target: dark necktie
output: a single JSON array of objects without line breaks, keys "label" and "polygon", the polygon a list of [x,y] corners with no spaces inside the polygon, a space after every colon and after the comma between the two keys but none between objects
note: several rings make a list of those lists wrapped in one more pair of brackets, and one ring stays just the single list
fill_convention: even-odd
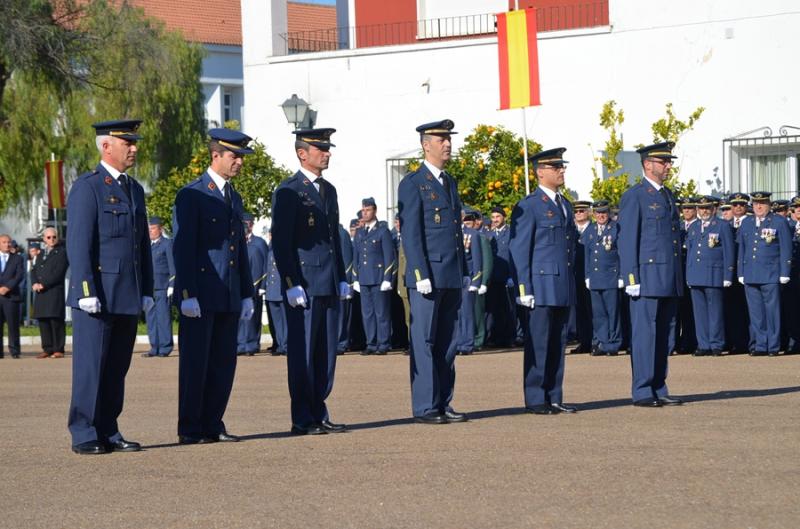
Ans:
[{"label": "dark necktie", "polygon": [[449,195],[450,189],[448,176],[446,172],[442,171],[440,174],[442,182],[442,185],[444,189],[447,194],[447,198],[450,199]]},{"label": "dark necktie", "polygon": [[565,219],[565,214],[563,206],[563,203],[561,199],[561,195],[557,192],[556,195],[555,201],[559,212],[563,219],[564,217]]},{"label": "dark necktie", "polygon": [[326,198],[325,183],[324,179],[320,176],[315,181],[315,183],[317,183],[319,187],[318,191],[323,202],[324,205]]},{"label": "dark necktie", "polygon": [[232,201],[230,193],[231,184],[227,183],[223,189],[223,195],[225,202],[229,208],[232,206]]},{"label": "dark necktie", "polygon": [[671,201],[668,193],[666,188],[663,185],[659,190],[659,192],[667,203],[669,211],[671,212],[673,208],[672,205],[672,201]]},{"label": "dark necktie", "polygon": [[131,195],[128,177],[124,172],[119,175],[118,181],[122,189],[126,196],[130,201]]}]

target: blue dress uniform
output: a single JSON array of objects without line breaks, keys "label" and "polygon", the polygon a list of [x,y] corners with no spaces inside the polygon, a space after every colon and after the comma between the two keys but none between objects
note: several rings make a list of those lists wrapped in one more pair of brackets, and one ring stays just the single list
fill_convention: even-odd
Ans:
[{"label": "blue dress uniform", "polygon": [[[340,287],[346,278],[340,243],[338,199],[335,187],[320,177],[315,180],[320,191],[302,170],[281,183],[274,193],[273,202],[272,246],[284,293],[297,286],[301,286],[307,297],[307,307],[286,305],[288,332],[287,345],[288,379],[291,403],[292,432],[297,433],[324,433],[329,430],[320,426],[329,423],[329,414],[325,402],[333,387],[338,341],[339,307]],[[333,146],[329,139],[335,129],[296,130],[297,139],[319,149],[326,150]]]},{"label": "blue dress uniform", "polygon": [[[697,341],[691,294],[688,288],[685,288],[678,302],[675,332],[675,340],[674,351],[681,354],[694,354],[697,349]],[[688,231],[691,227],[698,222],[696,217],[691,222],[682,221],[680,233],[682,265],[682,270],[686,271],[687,250],[686,239]],[[678,201],[681,209],[686,208],[696,209],[698,197],[690,197],[683,200],[684,202]]]},{"label": "blue dress uniform", "polygon": [[[686,271],[686,282],[690,289],[698,344],[696,356],[710,355],[719,356],[725,345],[723,297],[723,287],[732,285],[735,278],[736,251],[732,228],[726,221],[713,217],[706,222],[699,218],[689,229],[686,239],[687,254]],[[698,204],[699,208],[715,206],[718,201],[713,197],[703,197]]]},{"label": "blue dress uniform", "polygon": [[[619,225],[610,219],[604,226],[593,222],[582,234],[580,240],[585,250],[584,260],[585,278],[589,280],[588,288],[591,296],[593,339],[596,348],[592,354],[597,355],[605,354],[610,356],[617,355],[622,346],[621,302],[619,285],[621,280],[618,246]],[[595,211],[600,213],[609,211],[608,203],[603,201],[595,204]]]},{"label": "blue dress uniform", "polygon": [[[789,340],[786,352],[795,354],[800,353],[800,306],[797,301],[800,300],[800,222],[793,220],[789,221],[790,230],[793,236],[793,252],[791,274],[791,279],[788,285],[787,294],[787,315]],[[791,200],[792,208],[800,208],[800,195],[797,195]]]},{"label": "blue dress uniform", "polygon": [[[488,286],[486,297],[486,342],[499,347],[507,347],[513,344],[516,336],[515,319],[516,312],[513,293],[513,281],[511,271],[510,238],[511,228],[506,223],[500,228],[490,230],[491,246],[494,257],[491,277]],[[505,212],[500,208],[494,208],[491,212],[501,212],[505,217]]]},{"label": "blue dress uniform", "polygon": [[[254,292],[242,219],[244,211],[241,197],[228,181],[222,191],[207,170],[203,175],[182,188],[176,196],[173,225],[175,230],[173,249],[176,271],[175,303],[181,309],[186,301],[196,300],[200,309],[200,317],[189,317],[182,312],[179,319],[179,406],[178,429],[179,441],[188,444],[223,438],[227,433],[222,419],[229,399],[235,374],[237,334],[241,308],[245,299],[252,298]],[[237,154],[248,154],[254,152],[246,146],[252,138],[237,131],[213,128],[208,135],[221,146]]]},{"label": "blue dress uniform", "polygon": [[[459,309],[464,278],[468,275],[464,254],[461,224],[461,206],[455,180],[445,172],[435,175],[424,161],[417,170],[406,175],[399,184],[398,193],[403,252],[407,261],[405,280],[409,293],[411,319],[410,360],[412,411],[418,421],[440,423],[466,420],[465,416],[455,413],[450,405],[453,395],[455,379],[455,359]],[[454,125],[450,119],[418,126],[416,130],[422,135],[431,135],[449,138]],[[424,285],[427,279],[433,290],[425,295],[417,289],[418,282]]]},{"label": "blue dress uniform", "polygon": [[[362,320],[366,337],[366,347],[365,354],[386,354],[391,347],[391,332],[392,326],[390,310],[391,288],[382,289],[382,285],[386,283],[390,286],[394,279],[397,270],[395,252],[390,233],[386,225],[377,222],[370,228],[365,225],[357,230],[353,243],[353,282],[358,281],[360,289]],[[375,206],[374,198],[367,198],[362,201],[363,206]]]},{"label": "blue dress uniform", "polygon": [[[341,355],[345,353],[349,347],[349,338],[350,318],[352,307],[352,297],[344,299],[340,299],[339,326],[339,332],[337,349],[337,353]],[[353,275],[354,253],[353,242],[350,238],[349,232],[341,224],[339,227],[339,233],[342,257],[345,268],[345,281],[349,284],[353,284]],[[358,225],[357,219],[355,224]]]},{"label": "blue dress uniform", "polygon": [[[73,338],[72,394],[68,422],[74,450],[80,453],[102,453],[108,450],[107,443],[111,443],[113,450],[139,449],[126,445],[119,431],[117,420],[123,408],[125,376],[129,367],[136,335],[138,317],[142,309],[143,297],[152,297],[153,279],[144,192],[140,184],[131,178],[112,174],[102,162],[91,172],[82,175],[73,183],[68,200],[69,227],[67,241],[71,278],[66,304],[72,308]],[[135,142],[140,138],[136,132],[140,120],[98,123],[94,125],[97,134]],[[101,310],[92,313],[82,310],[79,302],[85,298],[98,298]],[[81,446],[93,445],[85,452]]]},{"label": "blue dress uniform", "polygon": [[[632,396],[634,404],[656,407],[665,404],[679,404],[679,400],[669,398],[666,384],[668,356],[674,345],[674,331],[678,299],[683,293],[684,277],[681,261],[680,224],[676,202],[670,190],[663,186],[658,190],[649,179],[643,178],[640,182],[625,192],[621,199],[618,221],[620,228],[618,243],[622,276],[627,286],[639,285],[639,295],[630,297],[630,306],[632,334]],[[643,158],[674,159],[671,153],[674,143],[666,142],[641,148],[637,151]]]},{"label": "blue dress uniform", "polygon": [[[571,307],[568,331],[568,340],[578,340],[578,346],[570,352],[574,354],[587,353],[594,351],[593,344],[592,299],[589,289],[585,285],[585,247],[581,241],[581,237],[585,230],[591,226],[591,221],[583,226],[576,225],[578,239],[575,248],[575,264],[572,270],[575,276],[576,292],[576,303]],[[574,211],[587,210],[592,206],[590,201],[576,201],[572,203]]]},{"label": "blue dress uniform", "polygon": [[[267,266],[268,262],[268,249],[266,241],[260,237],[252,234],[245,239],[253,287],[253,299],[254,309],[253,316],[247,320],[240,320],[237,338],[237,354],[245,354],[252,356],[260,351],[260,342],[262,326],[263,298],[261,291],[265,290],[265,282],[268,272]],[[253,216],[248,213],[243,213],[243,221],[254,221]]]},{"label": "blue dress uniform", "polygon": [[[736,280],[732,286],[724,290],[724,304],[725,332],[729,354],[744,353],[751,351],[749,327],[750,325],[746,299],[743,285]],[[728,203],[732,205],[738,204],[746,206],[751,199],[748,194],[738,192],[731,194],[728,198]],[[734,217],[729,222],[733,230],[734,240],[738,241],[738,234],[741,223],[747,215],[738,218]],[[735,250],[738,252],[738,242]]]},{"label": "blue dress uniform", "polygon": [[[470,354],[474,352],[475,346],[475,306],[476,300],[483,276],[482,271],[483,260],[482,247],[482,237],[478,231],[471,228],[463,227],[463,244],[468,272],[470,280],[468,285],[462,288],[462,299],[458,314],[459,329],[456,347],[457,353],[464,354]],[[474,220],[475,216],[474,212],[467,212],[464,220]]]},{"label": "blue dress uniform", "polygon": [[[570,308],[576,301],[575,277],[573,271],[577,233],[572,206],[557,192],[552,199],[541,186],[516,205],[512,213],[510,249],[519,297],[533,296],[534,306],[532,310],[526,308],[527,323],[524,340],[524,397],[526,409],[537,413],[559,413],[563,398],[564,356]],[[566,163],[562,158],[565,147],[543,151],[531,157],[535,165],[557,165]]]},{"label": "blue dress uniform", "polygon": [[[738,235],[738,255],[737,274],[739,278],[743,278],[750,320],[750,330],[753,343],[751,354],[757,356],[768,354],[773,356],[778,354],[780,347],[781,321],[780,312],[780,296],[781,278],[790,278],[792,261],[792,234],[786,219],[770,212],[759,223],[755,216],[750,216],[742,221]],[[770,192],[755,192],[751,194],[751,201],[769,201]]]},{"label": "blue dress uniform", "polygon": [[[151,242],[151,248],[153,275],[154,280],[153,291],[154,304],[145,312],[150,349],[146,356],[167,356],[173,351],[173,339],[169,290],[174,287],[175,269],[172,251],[172,240],[162,235],[159,239]],[[162,220],[158,217],[151,217],[149,221],[150,225],[162,225]]]},{"label": "blue dress uniform", "polygon": [[285,301],[281,285],[280,275],[278,271],[272,246],[269,244],[267,258],[267,275],[264,282],[266,292],[265,296],[268,306],[268,313],[271,320],[274,333],[272,337],[274,348],[273,356],[287,355],[287,341],[288,329],[287,325]]}]

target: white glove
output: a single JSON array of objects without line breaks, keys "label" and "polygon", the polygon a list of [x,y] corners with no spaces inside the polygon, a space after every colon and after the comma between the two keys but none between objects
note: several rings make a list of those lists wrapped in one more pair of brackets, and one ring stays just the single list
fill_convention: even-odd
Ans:
[{"label": "white glove", "polygon": [[585,280],[585,285],[588,290],[590,287],[590,280],[591,279],[587,278]]},{"label": "white glove", "polygon": [[462,288],[466,288],[470,285],[471,281],[470,277],[466,276],[462,277]]},{"label": "white glove", "polygon": [[624,288],[624,281],[622,279],[618,279],[618,288],[620,289]]},{"label": "white glove", "polygon": [[416,288],[419,293],[424,295],[432,293],[432,282],[428,279],[416,282]]},{"label": "white glove", "polygon": [[785,284],[789,283],[790,279],[789,277],[781,276],[779,279],[780,284]]},{"label": "white glove", "polygon": [[477,292],[479,289],[479,287],[473,286],[472,285],[468,287],[468,292]]},{"label": "white glove", "polygon": [[516,303],[522,306],[527,307],[533,309],[534,307],[534,295],[526,295],[524,296],[516,297],[515,299]]},{"label": "white glove", "polygon": [[258,290],[258,296],[260,297],[265,295],[266,291],[265,289],[261,288],[259,289]]},{"label": "white glove", "polygon": [[360,284],[358,281],[354,281],[352,285],[353,290],[360,293]]},{"label": "white glove", "polygon": [[[339,282],[339,299],[342,300],[351,299],[352,295],[350,288],[350,285],[346,282]],[[390,287],[391,289],[391,284]]]},{"label": "white glove", "polygon": [[308,300],[305,292],[302,286],[298,285],[298,286],[293,287],[286,291],[286,295],[289,305],[293,308],[297,307],[298,305],[304,308],[307,306]]},{"label": "white glove", "polygon": [[731,286],[732,284],[732,282],[728,280],[724,280],[723,283],[723,287],[725,287],[726,288]]},{"label": "white glove", "polygon": [[481,285],[478,290],[478,295],[484,295],[487,291],[488,289],[486,285]]},{"label": "white glove", "polygon": [[141,299],[142,309],[145,313],[149,311],[154,305],[154,301],[152,297],[148,296],[143,296]]},{"label": "white glove", "polygon": [[201,310],[197,298],[194,297],[182,300],[180,309],[182,314],[187,317],[193,318],[197,318],[201,317]]},{"label": "white glove", "polygon": [[101,303],[97,297],[86,297],[78,300],[79,306],[82,311],[92,314],[100,312],[101,308]]},{"label": "white glove", "polygon": [[254,305],[252,297],[246,297],[241,300],[240,320],[246,321],[251,319],[254,313]]},{"label": "white glove", "polygon": [[634,285],[630,285],[625,287],[625,291],[629,296],[636,297],[640,296],[640,284],[636,284]]},{"label": "white glove", "polygon": [[172,287],[168,287],[167,290],[167,297],[170,298],[173,296],[174,288]]},{"label": "white glove", "polygon": [[744,284],[744,277],[742,276],[743,277],[738,277],[738,280],[740,284]]},{"label": "white glove", "polygon": [[380,286],[380,291],[390,291],[392,288],[391,283],[388,281],[383,281]]}]

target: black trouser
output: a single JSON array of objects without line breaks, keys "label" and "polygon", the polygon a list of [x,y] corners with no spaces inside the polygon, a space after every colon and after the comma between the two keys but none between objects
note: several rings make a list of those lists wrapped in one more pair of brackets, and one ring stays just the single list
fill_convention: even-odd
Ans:
[{"label": "black trouser", "polygon": [[42,349],[46,353],[51,354],[57,352],[64,353],[65,341],[65,319],[56,317],[58,318],[38,318],[41,339]]},{"label": "black trouser", "polygon": [[7,299],[8,298],[0,297],[0,355],[3,355],[3,324],[7,322],[9,331],[9,350],[13,357],[20,354],[20,302]]}]

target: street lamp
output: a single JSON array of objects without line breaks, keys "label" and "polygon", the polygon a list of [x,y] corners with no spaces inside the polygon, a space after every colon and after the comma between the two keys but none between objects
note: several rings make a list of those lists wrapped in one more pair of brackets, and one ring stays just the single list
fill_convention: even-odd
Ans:
[{"label": "street lamp", "polygon": [[306,119],[309,108],[309,104],[304,100],[293,93],[290,98],[283,102],[281,106],[288,122],[294,125],[295,129],[297,129],[306,122]]}]

